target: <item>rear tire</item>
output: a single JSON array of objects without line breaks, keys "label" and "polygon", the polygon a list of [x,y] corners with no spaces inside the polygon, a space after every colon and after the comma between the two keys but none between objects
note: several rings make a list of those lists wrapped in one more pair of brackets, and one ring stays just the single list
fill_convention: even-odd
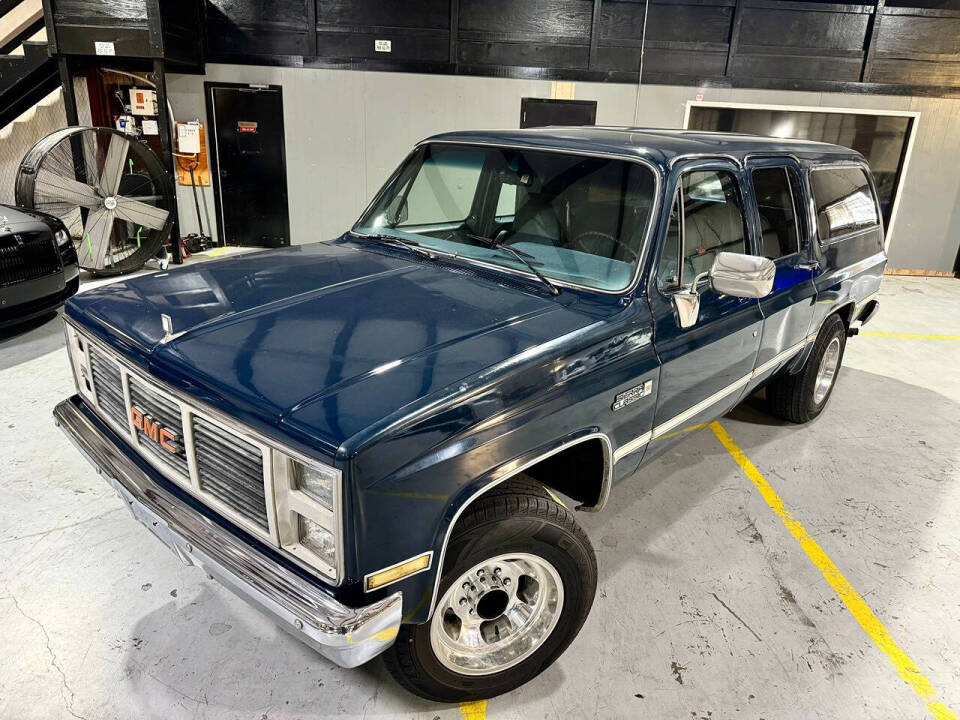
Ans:
[{"label": "rear tire", "polygon": [[825,320],[808,358],[799,372],[779,378],[766,387],[766,392],[770,412],[775,416],[796,423],[808,422],[818,416],[825,407],[835,385],[842,361],[846,338],[846,326],[840,317],[834,313]]},{"label": "rear tire", "polygon": [[420,625],[403,625],[393,646],[383,655],[387,668],[401,685],[418,696],[440,702],[458,702],[491,698],[519,687],[550,666],[576,637],[591,607],[597,584],[597,564],[589,539],[575,521],[571,512],[554,500],[536,482],[515,478],[478,499],[458,521],[447,548],[435,610],[430,620]]}]

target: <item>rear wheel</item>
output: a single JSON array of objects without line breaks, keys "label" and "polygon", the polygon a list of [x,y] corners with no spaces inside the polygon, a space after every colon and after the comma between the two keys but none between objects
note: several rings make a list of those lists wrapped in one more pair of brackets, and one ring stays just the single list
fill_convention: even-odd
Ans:
[{"label": "rear wheel", "polygon": [[770,384],[766,390],[770,410],[775,416],[797,423],[807,422],[818,416],[825,406],[834,387],[842,361],[846,338],[846,327],[839,315],[831,315],[825,321],[811,351],[804,365],[798,373],[781,377]]},{"label": "rear wheel", "polygon": [[396,642],[384,656],[388,668],[402,686],[421,697],[445,703],[488,698],[507,692],[527,682],[552,664],[578,634],[592,604],[597,582],[597,569],[592,545],[569,511],[549,497],[539,485],[527,480],[515,480],[498,487],[475,502],[458,522],[447,549],[436,608],[430,620],[422,625],[402,627]]}]

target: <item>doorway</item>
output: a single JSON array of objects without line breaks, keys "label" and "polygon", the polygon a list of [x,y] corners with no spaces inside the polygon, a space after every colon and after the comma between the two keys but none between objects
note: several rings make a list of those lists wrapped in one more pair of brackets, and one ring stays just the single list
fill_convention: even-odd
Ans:
[{"label": "doorway", "polygon": [[205,83],[208,118],[213,129],[211,158],[219,237],[224,244],[253,247],[280,247],[290,245],[287,184],[286,180],[282,90],[279,86],[257,86],[221,83]]}]

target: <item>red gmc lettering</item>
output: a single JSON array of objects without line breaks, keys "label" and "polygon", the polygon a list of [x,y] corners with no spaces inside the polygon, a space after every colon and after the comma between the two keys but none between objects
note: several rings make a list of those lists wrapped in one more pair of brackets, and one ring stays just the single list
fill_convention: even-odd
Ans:
[{"label": "red gmc lettering", "polygon": [[152,440],[156,442],[158,441],[159,428],[158,423],[154,422],[149,417],[143,416],[143,425],[142,432]]},{"label": "red gmc lettering", "polygon": [[161,428],[159,432],[159,443],[166,451],[173,453],[177,453],[177,448],[168,442],[175,439],[175,435],[165,428]]}]

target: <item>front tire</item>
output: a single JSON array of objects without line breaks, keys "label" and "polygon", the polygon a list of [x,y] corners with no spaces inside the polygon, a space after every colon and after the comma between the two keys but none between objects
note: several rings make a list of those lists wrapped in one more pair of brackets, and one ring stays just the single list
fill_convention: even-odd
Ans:
[{"label": "front tire", "polygon": [[770,384],[766,390],[769,407],[773,415],[795,423],[805,423],[817,417],[823,410],[835,385],[842,361],[846,338],[846,326],[841,318],[834,314],[825,319],[808,358],[799,372],[779,378]]},{"label": "front tire", "polygon": [[447,548],[436,607],[430,620],[422,625],[403,625],[396,641],[384,656],[387,668],[400,684],[418,696],[441,702],[458,702],[490,698],[517,688],[550,666],[576,637],[592,605],[597,583],[596,559],[589,540],[569,511],[546,494],[541,486],[524,478],[503,484],[477,500],[458,521]]}]

